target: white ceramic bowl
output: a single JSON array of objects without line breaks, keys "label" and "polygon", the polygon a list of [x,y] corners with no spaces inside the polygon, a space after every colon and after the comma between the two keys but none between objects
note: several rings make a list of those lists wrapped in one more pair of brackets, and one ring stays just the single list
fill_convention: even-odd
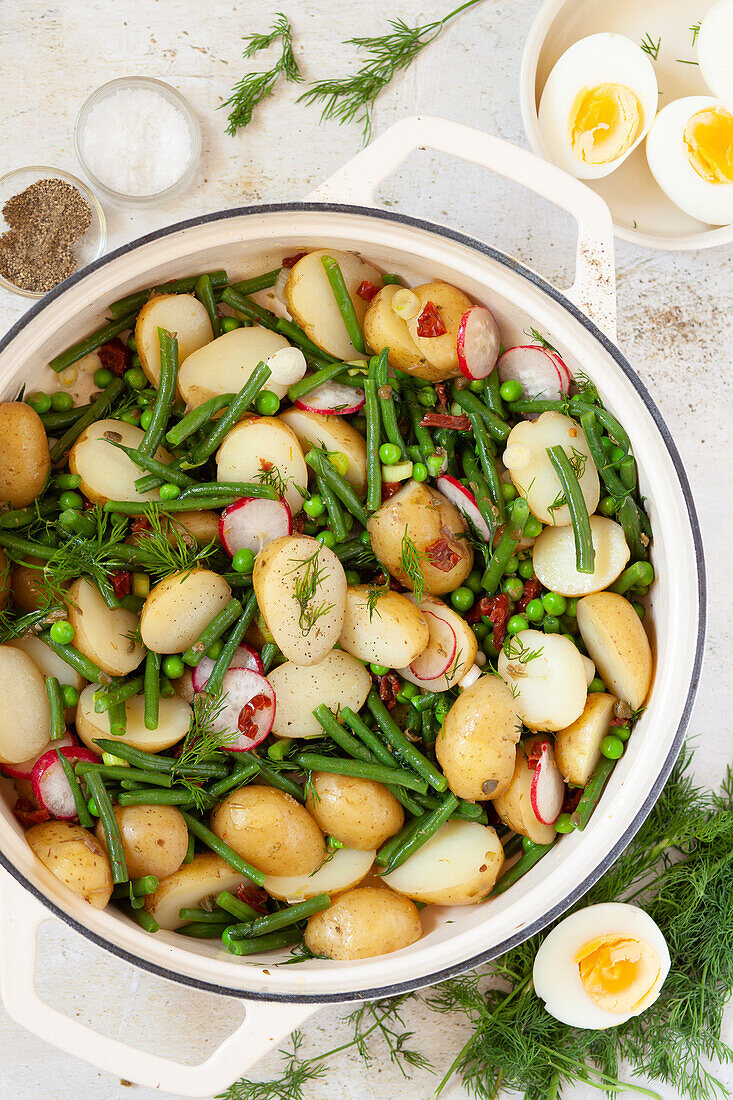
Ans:
[{"label": "white ceramic bowl", "polygon": [[[495,901],[474,907],[425,909],[425,937],[404,951],[350,964],[318,960],[278,967],[278,955],[236,960],[213,942],[184,939],[166,931],[150,936],[114,908],[99,913],[71,894],[34,858],[6,801],[0,801],[0,861],[26,891],[13,887],[0,927],[0,978],[7,1011],[53,1042],[139,1082],[163,1081],[170,1091],[210,1095],[228,1072],[233,1077],[319,1003],[382,997],[430,984],[498,955],[548,924],[582,895],[619,854],[654,804],[680,748],[700,665],[704,612],[702,547],[689,486],[676,449],[654,403],[620,350],[567,296],[510,257],[458,232],[396,213],[330,202],[307,202],[240,209],[207,215],[149,235],[108,255],[29,311],[0,344],[0,379],[4,396],[13,395],[22,380],[42,389],[49,358],[102,323],[107,303],[132,291],[193,272],[224,267],[237,280],[278,265],[285,256],[314,247],[355,249],[385,270],[397,271],[416,283],[436,276],[456,284],[496,313],[505,343],[520,342],[530,323],[548,336],[573,371],[582,370],[596,383],[609,409],[622,419],[632,440],[654,533],[653,555],[657,575],[647,621],[656,657],[656,675],[649,703],[586,831],[564,837],[529,875]],[[246,1039],[222,1058],[217,1077],[210,1064],[197,1087],[188,1068],[176,1076],[159,1060],[139,1053],[125,1064],[123,1047],[81,1031],[79,1023],[49,1012],[32,990],[32,962],[37,924],[46,916],[29,894],[92,941],[150,971],[184,983],[241,997],[286,1003],[252,1009]],[[588,311],[602,305],[605,326],[612,327],[613,276],[607,211],[596,196],[552,166],[499,140],[443,120],[413,119],[394,127],[319,191],[319,197],[369,200],[374,184],[412,150],[426,145],[471,158],[529,185],[574,212],[580,223],[579,274],[574,294],[585,299]]]}]

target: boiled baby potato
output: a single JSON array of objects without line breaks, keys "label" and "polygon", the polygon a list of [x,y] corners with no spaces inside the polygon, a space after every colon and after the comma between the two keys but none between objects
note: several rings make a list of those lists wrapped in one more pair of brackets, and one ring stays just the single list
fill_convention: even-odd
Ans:
[{"label": "boiled baby potato", "polygon": [[253,785],[241,788],[231,793],[214,810],[211,816],[212,831],[244,858],[266,874],[281,876],[293,876],[310,874],[322,865],[327,855],[323,834],[310,814],[292,796],[270,787]]},{"label": "boiled baby potato", "polygon": [[185,538],[188,534],[195,542],[206,544],[218,540],[219,534],[218,529],[219,517],[216,512],[202,509],[202,510],[179,512],[170,517],[170,532],[177,532]]},{"label": "boiled baby potato", "polygon": [[273,417],[259,417],[240,421],[225,437],[216,455],[217,469],[217,480],[221,482],[259,482],[268,471],[274,471],[285,485],[284,496],[293,516],[299,512],[303,504],[303,496],[300,490],[306,491],[308,482],[308,470],[297,435],[288,425]]},{"label": "boiled baby potato", "polygon": [[410,666],[398,669],[400,676],[427,691],[446,691],[455,688],[472,667],[478,651],[478,644],[475,634],[466,620],[442,601],[432,596],[427,596],[420,605],[420,609],[425,615],[430,631],[430,640],[422,656],[432,655],[433,650],[443,650],[444,640],[438,618],[448,623],[455,636],[455,652],[447,671],[438,677],[422,679],[415,675]]},{"label": "boiled baby potato", "polygon": [[272,732],[275,736],[301,738],[322,736],[322,729],[312,711],[323,703],[333,711],[349,706],[357,714],[364,704],[372,684],[371,676],[363,663],[348,653],[334,649],[315,665],[303,666],[287,661],[269,671],[268,679],[276,695],[276,709]]},{"label": "boiled baby potato", "polygon": [[503,794],[494,800],[494,807],[503,823],[516,832],[538,844],[550,844],[557,836],[554,824],[547,824],[539,820],[533,809],[531,799],[531,788],[535,770],[528,765],[526,751],[523,744],[516,755],[515,768],[509,787]]},{"label": "boiled baby potato", "polygon": [[366,492],[366,446],[364,438],[355,428],[341,417],[326,415],[293,407],[280,414],[279,419],[293,430],[305,454],[313,446],[320,448],[324,447],[329,452],[339,452],[344,455],[348,461],[348,467],[344,476],[357,493],[363,497]]},{"label": "boiled baby potato", "polygon": [[420,610],[405,596],[387,589],[379,593],[376,599],[370,599],[370,586],[358,585],[347,588],[345,617],[338,641],[342,648],[362,660],[392,668],[401,668],[416,658],[428,645],[430,634],[427,620]]},{"label": "boiled baby potato", "polygon": [[222,576],[210,570],[200,569],[188,573],[182,572],[176,573],[162,581],[151,590],[143,606],[140,619],[140,635],[145,646],[155,652],[168,654],[181,652],[193,645],[203,630],[231,599],[231,590]]},{"label": "boiled baby potato", "polygon": [[111,898],[113,886],[111,867],[106,852],[92,833],[79,825],[67,821],[51,820],[33,826],[25,833],[25,837],[33,852],[57,879],[96,909],[104,909]]},{"label": "boiled baby potato", "polygon": [[103,750],[94,742],[100,738],[123,741],[126,745],[147,753],[157,753],[172,747],[185,737],[191,721],[191,708],[178,696],[160,699],[158,726],[154,731],[146,728],[144,718],[145,702],[143,693],[128,699],[125,705],[127,730],[124,737],[113,737],[110,732],[108,712],[97,713],[94,708],[94,693],[100,690],[100,684],[90,684],[81,692],[76,712],[76,729],[80,738],[88,748],[100,755]]},{"label": "boiled baby potato", "polygon": [[653,666],[651,650],[645,630],[631,603],[618,593],[601,592],[584,597],[577,604],[578,624],[586,647],[608,689],[619,699],[627,701],[634,711],[641,707],[650,688]]},{"label": "boiled baby potato", "polygon": [[595,553],[593,573],[581,573],[577,570],[574,534],[572,526],[546,527],[534,542],[532,560],[536,576],[546,588],[568,597],[578,597],[602,590],[610,586],[621,573],[630,556],[622,527],[611,519],[595,515],[590,517],[591,536]]},{"label": "boiled baby potato", "polygon": [[562,446],[577,476],[589,515],[595,512],[600,496],[600,485],[597,469],[590,454],[583,430],[573,419],[558,412],[548,411],[540,415],[536,421],[520,421],[511,431],[506,441],[503,461],[519,494],[526,497],[531,512],[544,523],[554,526],[568,526],[572,522],[567,504],[552,505],[564,499],[560,481],[547,453],[549,447]]},{"label": "boiled baby potato", "polygon": [[315,954],[338,960],[353,960],[369,958],[393,952],[409,946],[421,937],[422,930],[419,912],[412,902],[391,891],[370,887],[358,887],[340,895],[327,909],[309,918],[304,937],[307,947]]},{"label": "boiled baby potato", "polygon": [[[430,381],[450,378],[460,373],[457,350],[457,338],[461,318],[473,305],[470,299],[461,291],[447,283],[436,281],[413,288],[412,292],[419,300],[418,312],[411,318],[407,320],[408,331],[419,352],[424,356],[432,370]],[[443,335],[432,337],[421,337],[418,332],[422,310],[429,303],[435,306],[446,330]]]},{"label": "boiled baby potato", "polygon": [[357,294],[358,287],[365,281],[381,286],[382,274],[374,267],[353,253],[329,249],[320,249],[307,254],[295,264],[285,285],[284,293],[290,315],[319,347],[339,359],[347,361],[357,359],[361,353],[350,340],[321,259],[329,255],[339,265],[360,325],[362,325],[369,303]]},{"label": "boiled baby potato", "polygon": [[485,675],[461,693],[449,711],[435,743],[436,756],[452,792],[460,798],[471,800],[493,799],[502,794],[510,784],[514,768],[517,744],[521,730],[521,723],[510,688],[496,676]]},{"label": "boiled baby potato", "polygon": [[[284,336],[265,328],[258,327],[241,327],[222,335],[194,351],[188,356],[179,373],[178,386],[181,394],[190,408],[194,408],[216,395],[239,392],[260,362],[265,361],[273,354],[290,346]],[[287,391],[287,386],[276,382],[270,376],[264,387],[283,399]]]},{"label": "boiled baby potato", "polygon": [[323,831],[350,848],[366,851],[376,850],[391,836],[397,833],[404,823],[404,810],[385,785],[367,779],[337,775],[325,772],[313,772],[306,800],[307,808]]},{"label": "boiled baby potato", "polygon": [[370,349],[375,353],[379,353],[387,346],[390,366],[420,378],[432,381],[442,378],[441,372],[430,364],[415,343],[403,318],[395,313],[392,307],[393,297],[402,289],[399,285],[389,284],[380,290],[370,303],[365,316],[363,326],[365,339]]},{"label": "boiled baby potato", "polygon": [[148,380],[157,388],[160,375],[160,351],[158,333],[159,327],[176,336],[178,343],[178,356],[179,366],[195,351],[213,340],[213,332],[208,314],[203,304],[193,294],[162,294],[151,298],[140,311],[135,328],[135,340],[142,367]]},{"label": "boiled baby potato", "polygon": [[518,632],[502,649],[497,662],[498,673],[513,693],[517,712],[525,725],[534,730],[551,731],[565,728],[577,719],[583,711],[587,695],[587,687],[585,667],[579,651],[572,641],[559,634],[548,634],[532,629]]},{"label": "boiled baby potato", "polygon": [[[157,488],[141,494],[133,483],[143,475],[141,471],[124,452],[111,444],[118,443],[136,450],[142,441],[145,433],[139,428],[116,419],[105,419],[95,422],[83,431],[74,444],[69,455],[69,470],[81,477],[80,491],[95,503],[104,504],[109,500],[142,501],[159,500],[159,493]],[[169,465],[173,458],[164,448],[159,447],[154,458]]]},{"label": "boiled baby potato", "polygon": [[373,864],[376,851],[360,851],[344,847],[336,850],[315,872],[293,876],[266,875],[263,885],[265,890],[274,898],[292,903],[306,900],[320,893],[326,893],[333,896],[351,888],[361,882],[369,872]]},{"label": "boiled baby potato", "polygon": [[161,881],[156,891],[145,898],[145,908],[163,929],[174,930],[186,923],[179,916],[180,908],[198,908],[205,899],[213,898],[223,891],[235,893],[238,886],[247,880],[213,852],[196,853],[191,862],[180,866],[177,870]]},{"label": "boiled baby potato", "polygon": [[41,752],[49,740],[50,732],[50,709],[44,679],[29,655],[18,648],[3,644],[0,648],[0,682],[5,685],[3,705],[0,709],[0,763],[20,763]]},{"label": "boiled baby potato", "polygon": [[462,583],[471,571],[474,555],[463,519],[457,508],[442,494],[428,485],[410,480],[369,518],[367,525],[374,553],[394,577],[407,587],[414,588],[414,578],[402,568],[405,537],[412,541],[419,556],[417,564],[421,571],[426,592],[440,594],[452,591]]},{"label": "boiled baby potato", "polygon": [[42,490],[50,469],[50,457],[47,436],[40,417],[33,408],[22,402],[0,402],[0,451],[2,458],[0,465],[0,502],[9,504],[11,508],[22,508],[32,503]]},{"label": "boiled baby potato", "polygon": [[[182,864],[188,848],[188,828],[181,813],[175,806],[159,805],[136,805],[123,807],[115,804],[114,809],[122,841],[126,865],[130,878],[135,879],[151,875],[161,880],[175,873]],[[97,822],[95,833],[102,847],[106,850],[106,835],[101,819]]]},{"label": "boiled baby potato", "polygon": [[269,542],[257,556],[253,572],[253,586],[260,609],[279,649],[294,664],[308,666],[317,665],[334,646],[342,630],[345,613],[347,583],[343,567],[334,553],[315,539],[305,536],[284,536]]},{"label": "boiled baby potato", "polygon": [[451,819],[441,826],[435,834],[411,857],[389,874],[383,876],[383,882],[399,893],[426,904],[469,905],[478,903],[490,892],[501,870],[504,859],[503,849],[494,828],[463,820]]},{"label": "boiled baby potato", "polygon": [[[48,605],[47,592],[44,588],[43,581],[43,569],[46,563],[40,559],[29,556],[24,558],[25,565],[14,565],[10,576],[11,590],[13,602],[24,611],[34,611],[43,609]],[[69,587],[67,582],[63,587]]]},{"label": "boiled baby potato", "polygon": [[78,578],[70,587],[66,597],[68,612],[67,616],[75,632],[74,644],[78,650],[111,676],[123,676],[136,669],[145,656],[145,649],[133,640],[138,628],[138,615],[122,608],[112,609],[108,608],[96,585],[86,578]]},{"label": "boiled baby potato", "polygon": [[613,696],[598,692],[588,695],[582,714],[576,721],[566,728],[557,732],[555,736],[555,759],[559,769],[567,783],[577,787],[585,787],[590,779],[601,758],[600,746],[603,739],[610,731],[610,724],[617,700]]}]

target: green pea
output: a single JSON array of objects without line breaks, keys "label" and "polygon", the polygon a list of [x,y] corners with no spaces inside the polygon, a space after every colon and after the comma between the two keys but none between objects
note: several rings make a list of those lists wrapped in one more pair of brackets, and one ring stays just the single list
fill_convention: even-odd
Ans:
[{"label": "green pea", "polygon": [[371,663],[369,667],[372,672],[375,676],[383,676],[390,672],[389,666],[387,666]]},{"label": "green pea", "polygon": [[220,655],[224,646],[222,639],[217,639],[206,649],[206,656],[215,661]]},{"label": "green pea", "polygon": [[616,513],[617,507],[615,499],[609,495],[601,499],[598,506],[598,510],[603,516],[610,517]]},{"label": "green pea", "polygon": [[577,608],[578,598],[571,598],[567,600],[566,614],[572,617],[576,617],[577,613]]},{"label": "green pea", "polygon": [[483,642],[487,636],[490,628],[484,622],[479,622],[473,625],[473,632],[479,642]]},{"label": "green pea", "polygon": [[534,516],[530,515],[524,527],[524,535],[528,538],[536,538],[541,534],[543,527],[541,521]]},{"label": "green pea", "polygon": [[483,588],[482,583],[482,575],[480,571],[473,569],[465,581],[464,583],[475,595],[481,592]]},{"label": "green pea", "polygon": [[504,575],[511,575],[515,574],[517,570],[519,565],[519,561],[518,557],[514,554],[508,561],[504,570]]},{"label": "green pea", "polygon": [[401,688],[396,697],[398,701],[403,703],[408,702],[417,697],[420,693],[418,686],[408,682],[402,684]]},{"label": "green pea", "polygon": [[427,458],[426,463],[428,474],[432,477],[437,477],[440,473],[443,463],[443,455],[433,454]]},{"label": "green pea", "polygon": [[160,498],[162,501],[173,500],[180,496],[181,491],[180,487],[174,484],[167,483],[162,485],[159,490]]},{"label": "green pea", "polygon": [[280,404],[280,400],[275,393],[266,389],[262,389],[257,395],[255,399],[255,408],[260,415],[267,416],[275,416],[279,410]]},{"label": "green pea", "polygon": [[130,335],[127,340],[127,346],[133,353],[137,353],[137,345],[136,340],[133,334]]},{"label": "green pea", "polygon": [[232,559],[232,566],[235,572],[246,574],[251,573],[254,566],[255,556],[254,551],[248,548],[243,548],[236,551]]},{"label": "green pea", "polygon": [[502,591],[507,594],[512,601],[518,600],[521,598],[524,588],[522,581],[518,577],[514,577],[507,578],[502,584]]},{"label": "green pea", "polygon": [[222,333],[228,333],[240,327],[240,321],[236,318],[232,316],[225,316],[220,319],[220,329]]},{"label": "green pea", "polygon": [[521,400],[523,396],[523,389],[521,383],[516,380],[507,380],[500,386],[500,394],[502,399],[510,403],[516,401]]},{"label": "green pea", "polygon": [[131,388],[135,390],[141,390],[147,387],[147,379],[139,364],[124,373],[123,378],[126,384]]},{"label": "green pea", "polygon": [[517,490],[511,482],[502,482],[501,489],[503,499],[507,502],[513,501],[517,496]]},{"label": "green pea", "polygon": [[347,581],[347,585],[352,586],[357,585],[361,583],[361,579],[359,575],[356,571],[352,570],[345,570],[345,576]]},{"label": "green pea", "polygon": [[525,613],[529,621],[533,623],[541,622],[545,614],[545,609],[542,600],[538,599],[533,599],[526,604]]},{"label": "green pea", "polygon": [[325,504],[322,498],[319,494],[315,494],[303,502],[303,509],[308,516],[312,518],[316,518],[322,515],[325,511]]},{"label": "green pea", "polygon": [[59,505],[64,510],[68,509],[77,511],[82,509],[84,504],[84,498],[78,493],[72,490],[64,492],[59,496]]},{"label": "green pea", "polygon": [[543,625],[544,632],[549,634],[560,633],[560,623],[557,617],[547,615],[544,620]]},{"label": "green pea", "polygon": [[485,380],[481,379],[470,381],[468,388],[469,391],[475,393],[480,394],[484,392],[486,384]]},{"label": "green pea", "polygon": [[427,479],[428,473],[426,465],[420,461],[413,464],[412,478],[417,482],[423,482]]},{"label": "green pea", "polygon": [[143,412],[141,413],[140,424],[142,428],[147,431],[151,423],[153,414],[151,408],[145,408]]},{"label": "green pea", "polygon": [[624,754],[624,743],[618,736],[612,735],[608,735],[601,740],[600,748],[601,754],[608,759],[617,760]]},{"label": "green pea", "polygon": [[417,398],[418,402],[425,407],[433,407],[437,402],[437,394],[435,390],[432,386],[425,386],[418,391]]},{"label": "green pea", "polygon": [[548,614],[558,617],[566,612],[567,608],[567,600],[561,595],[554,592],[547,592],[542,597],[542,602],[545,610]]},{"label": "green pea", "polygon": [[73,641],[75,634],[73,626],[67,620],[60,620],[53,623],[49,632],[51,639],[56,643],[62,645],[68,645]]},{"label": "green pea", "polygon": [[121,413],[118,419],[123,422],[135,426],[139,425],[140,416],[139,411],[131,411],[133,410]]},{"label": "green pea", "polygon": [[51,406],[53,410],[61,412],[68,411],[74,407],[74,401],[72,395],[64,391],[58,391],[51,395]]},{"label": "green pea", "polygon": [[45,392],[39,391],[32,394],[27,398],[27,402],[39,415],[48,412],[51,408],[51,397]]},{"label": "green pea", "polygon": [[383,443],[379,448],[379,455],[381,462],[387,465],[394,465],[400,461],[402,454],[400,447],[392,443]]},{"label": "green pea", "polygon": [[451,415],[456,416],[465,415],[463,408],[458,402],[453,402],[450,406],[449,410]]},{"label": "green pea", "polygon": [[524,580],[531,579],[534,575],[534,570],[532,558],[529,558],[519,562],[517,571],[518,575]]},{"label": "green pea", "polygon": [[79,698],[79,692],[73,685],[67,684],[61,684],[61,690],[62,700],[65,707],[71,707],[77,705]]},{"label": "green pea", "polygon": [[106,388],[112,381],[114,376],[112,372],[105,368],[99,368],[93,375],[93,381],[96,386],[102,389]]},{"label": "green pea", "polygon": [[336,539],[334,533],[330,530],[322,530],[316,537],[316,539],[329,549],[333,549],[336,544]]},{"label": "green pea", "polygon": [[182,658],[178,655],[168,655],[163,658],[161,665],[162,673],[171,680],[180,678],[184,674],[185,666]]},{"label": "green pea", "polygon": [[468,586],[461,586],[453,591],[450,596],[450,601],[453,608],[457,611],[462,612],[466,612],[472,607],[475,598],[474,593]]},{"label": "green pea", "polygon": [[507,634],[511,635],[515,635],[529,628],[528,618],[523,613],[510,617],[507,624]]},{"label": "green pea", "polygon": [[606,686],[603,680],[599,676],[594,676],[588,687],[588,693],[602,693],[606,691]]},{"label": "green pea", "polygon": [[615,736],[619,738],[622,742],[626,742],[629,738],[631,734],[631,729],[629,725],[621,725],[613,727]]},{"label": "green pea", "polygon": [[575,827],[569,813],[561,813],[555,823],[556,833],[565,834],[573,832]]}]

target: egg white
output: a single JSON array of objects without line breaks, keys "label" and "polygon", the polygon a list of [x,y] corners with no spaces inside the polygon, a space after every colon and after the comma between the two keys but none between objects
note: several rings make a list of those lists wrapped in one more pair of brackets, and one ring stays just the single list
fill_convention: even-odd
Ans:
[{"label": "egg white", "polygon": [[701,22],[697,38],[697,51],[701,74],[714,95],[733,110],[733,0],[719,0],[709,10]]},{"label": "egg white", "polygon": [[[659,928],[648,914],[636,906],[625,903],[605,903],[586,907],[564,919],[546,937],[536,955],[533,970],[533,982],[537,994],[545,1003],[547,1011],[558,1020],[571,1026],[593,1030],[600,1030],[620,1024],[644,1011],[657,997],[670,968],[670,957],[666,942]],[[652,988],[632,1012],[612,1013],[601,1008],[586,992],[581,979],[576,955],[584,945],[603,935],[623,935],[633,937],[650,945],[659,957],[660,972]]]},{"label": "egg white", "polygon": [[646,154],[649,167],[657,183],[673,203],[690,216],[708,224],[723,225],[733,222],[733,184],[709,183],[698,174],[689,161],[684,140],[684,132],[690,118],[700,111],[712,107],[724,107],[720,100],[709,96],[692,96],[673,101],[659,112],[647,136]]},{"label": "egg white", "polygon": [[[578,178],[595,179],[606,176],[618,167],[642,141],[649,129],[657,109],[658,91],[655,73],[648,57],[637,44],[622,35],[611,32],[594,34],[576,42],[558,59],[547,80],[541,96],[538,119],[546,154],[551,161]],[[604,165],[587,164],[577,158],[572,149],[569,120],[579,94],[583,91],[607,83],[625,86],[636,95],[641,111],[641,125],[638,135],[627,151]]]}]

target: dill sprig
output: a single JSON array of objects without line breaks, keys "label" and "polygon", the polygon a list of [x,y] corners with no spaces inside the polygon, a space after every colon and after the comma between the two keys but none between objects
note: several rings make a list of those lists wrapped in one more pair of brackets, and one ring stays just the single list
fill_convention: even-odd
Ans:
[{"label": "dill sprig", "polygon": [[524,330],[525,335],[531,338],[536,343],[540,345],[544,349],[556,352],[558,350],[535,328],[531,326],[529,330]]},{"label": "dill sprig", "polygon": [[408,579],[413,591],[417,605],[423,602],[425,582],[421,562],[426,560],[425,555],[420,553],[405,529],[401,545],[401,569]]},{"label": "dill sprig", "polygon": [[225,696],[212,697],[203,692],[195,694],[192,704],[192,714],[189,726],[179,754],[173,767],[173,775],[177,784],[188,790],[196,809],[201,812],[211,809],[212,799],[199,783],[182,774],[185,770],[205,762],[218,762],[224,759],[223,752],[231,741],[236,740],[236,731],[222,729],[218,721],[225,703]]},{"label": "dill sprig", "polygon": [[533,650],[526,646],[519,639],[517,635],[507,637],[503,647],[506,657],[511,661],[517,662],[521,665],[526,665],[541,656],[543,652],[543,646]]},{"label": "dill sprig", "polygon": [[372,583],[368,586],[366,596],[370,622],[371,622],[375,613],[381,618],[378,606],[379,599],[390,591],[389,579],[387,578],[383,584]]},{"label": "dill sprig", "polygon": [[175,573],[189,574],[198,568],[218,551],[216,539],[203,546],[199,545],[182,524],[176,522],[175,518],[163,515],[153,502],[144,511],[150,528],[136,533],[135,549],[137,562],[135,567],[147,573],[158,582]]},{"label": "dill sprig", "polygon": [[655,61],[658,60],[661,43],[661,35],[655,43],[648,32],[642,40],[640,45],[642,50]]},{"label": "dill sprig", "polygon": [[115,552],[117,547],[127,536],[127,520],[122,517],[112,517],[97,505],[85,513],[96,522],[96,530],[91,537],[74,534],[60,544],[51,558],[38,567],[39,575],[37,586],[44,600],[50,605],[63,605],[66,598],[66,590],[69,582],[83,576],[89,578],[100,588],[109,587],[109,573],[120,566],[120,561]]},{"label": "dill sprig", "polygon": [[251,122],[254,110],[262,101],[271,96],[281,75],[289,82],[302,82],[303,78],[294,55],[292,30],[284,13],[278,13],[269,32],[265,34],[251,34],[242,38],[247,43],[242,56],[247,60],[279,41],[281,45],[281,55],[269,71],[246,74],[233,88],[229,98],[220,106],[232,108],[228,116],[227,133],[234,136],[237,130],[245,127]]},{"label": "dill sprig", "polygon": [[300,607],[299,622],[299,627],[303,636],[307,636],[317,621],[332,610],[334,605],[325,603],[317,604],[315,598],[324,579],[330,575],[326,566],[319,565],[318,560],[320,547],[310,557],[301,560],[291,559],[291,563],[294,567],[287,574],[299,573],[294,586],[293,597]]},{"label": "dill sprig", "polygon": [[314,83],[298,99],[308,104],[318,104],[322,107],[321,120],[335,119],[341,124],[356,121],[361,123],[364,142],[370,141],[372,126],[372,113],[377,97],[398,73],[408,68],[423,49],[438,37],[446,24],[462,12],[478,4],[482,0],[468,0],[440,19],[420,26],[410,27],[401,19],[387,21],[392,30],[382,36],[349,38],[344,44],[353,45],[366,52],[367,60],[363,67],[351,77],[331,78]]}]

